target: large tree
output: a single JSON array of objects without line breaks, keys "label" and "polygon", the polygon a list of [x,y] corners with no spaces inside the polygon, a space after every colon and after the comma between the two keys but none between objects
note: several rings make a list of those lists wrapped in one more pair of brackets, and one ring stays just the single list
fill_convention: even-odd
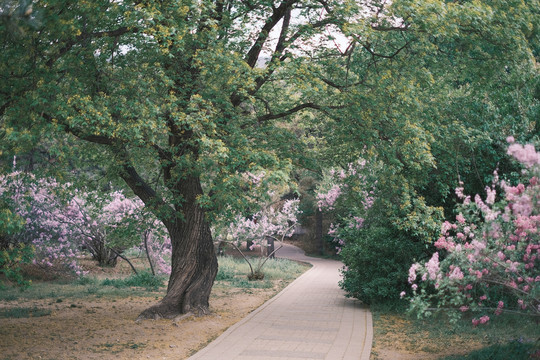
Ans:
[{"label": "large tree", "polygon": [[[292,135],[276,121],[308,109],[322,112],[338,107],[327,97],[315,102],[308,96],[299,96],[303,89],[317,89],[316,76],[310,73],[310,63],[322,60],[316,54],[333,43],[325,41],[333,25],[342,24],[352,9],[347,2],[285,0],[281,1],[189,0],[90,1],[48,0],[33,2],[9,0],[2,3],[2,14],[31,14],[35,17],[32,25],[11,16],[0,25],[0,135],[3,154],[24,153],[45,142],[54,161],[63,160],[69,148],[84,146],[85,160],[92,161],[111,177],[118,176],[166,226],[172,241],[172,271],[166,295],[159,303],[141,313],[140,318],[174,317],[183,313],[206,313],[217,266],[210,226],[212,212],[229,210],[243,204],[242,173],[267,168],[281,169],[290,164]],[[338,51],[325,51],[325,57],[342,56]]]}]

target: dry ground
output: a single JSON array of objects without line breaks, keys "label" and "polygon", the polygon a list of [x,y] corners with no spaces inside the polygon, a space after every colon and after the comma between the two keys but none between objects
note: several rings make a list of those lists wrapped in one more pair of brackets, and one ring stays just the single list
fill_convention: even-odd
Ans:
[{"label": "dry ground", "polygon": [[[35,308],[50,311],[50,315],[39,317],[15,318],[0,318],[0,360],[15,359],[127,359],[185,359],[264,303],[287,285],[285,281],[273,281],[273,288],[263,289],[232,288],[218,284],[214,287],[210,301],[211,315],[201,317],[190,317],[177,322],[166,320],[135,322],[137,315],[146,308],[155,303],[164,295],[165,289],[154,292],[138,291],[126,296],[98,296],[94,294],[77,297],[57,297],[50,296],[37,300],[25,300],[0,301],[0,310],[11,308]],[[464,336],[457,334],[439,341],[426,331],[413,326],[405,317],[386,314],[382,316],[374,316],[374,340],[371,360],[435,360],[444,355],[464,354],[488,344],[481,336]],[[111,275],[124,276],[131,270],[124,264],[115,269],[92,268],[92,273],[102,279]]]},{"label": "dry ground", "polygon": [[[15,308],[35,308],[46,311],[49,315],[36,317],[10,318],[0,318],[0,360],[15,359],[131,359],[185,359],[214,339],[227,329],[268,300],[286,286],[288,282],[277,280],[272,282],[274,288],[237,288],[216,284],[211,295],[210,304],[211,314],[207,316],[186,318],[176,322],[169,320],[146,320],[139,323],[134,322],[139,313],[162,298],[165,292],[165,287],[155,291],[135,291],[133,295],[101,296],[94,294],[73,297],[47,296],[38,300],[24,300],[0,301],[0,310]],[[130,271],[126,264],[120,264],[114,269],[103,269],[87,265],[91,270],[91,275],[100,279],[126,276]],[[130,294],[130,289],[126,289],[126,294]]]},{"label": "dry ground", "polygon": [[146,308],[156,302],[156,298],[140,297],[117,299],[104,298],[80,299],[62,303],[51,302],[51,299],[35,300],[28,302],[1,302],[0,307],[34,307],[53,310],[51,315],[40,317],[0,319],[0,359],[184,359],[216,337],[230,326],[240,320],[271,297],[278,289],[250,289],[248,294],[245,290],[216,288],[212,296],[211,303],[212,314],[204,317],[191,317],[175,323],[170,320],[144,321],[138,324],[134,320],[137,315]]}]

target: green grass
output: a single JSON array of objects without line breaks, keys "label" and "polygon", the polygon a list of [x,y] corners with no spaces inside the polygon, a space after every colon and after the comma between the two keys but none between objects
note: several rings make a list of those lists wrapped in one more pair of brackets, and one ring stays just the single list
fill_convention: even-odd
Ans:
[{"label": "green grass", "polygon": [[[55,302],[59,299],[76,299],[87,298],[91,296],[98,297],[125,297],[129,296],[150,297],[164,295],[165,289],[145,286],[119,287],[102,285],[107,280],[100,280],[93,278],[87,280],[77,280],[70,283],[53,281],[41,282],[34,282],[31,287],[23,291],[19,288],[9,287],[0,292],[0,301],[30,300],[51,299]],[[120,279],[121,283],[128,279]]]},{"label": "green grass", "polygon": [[31,308],[27,307],[17,307],[15,308],[8,308],[0,309],[0,318],[21,318],[38,317],[47,316],[51,314],[51,310],[41,309],[35,307]]},{"label": "green grass", "polygon": [[[139,274],[115,278],[100,279],[90,276],[83,277],[72,281],[58,280],[43,282],[39,281],[33,282],[32,286],[26,289],[7,286],[0,291],[0,301],[32,300],[49,299],[51,303],[62,301],[92,297],[99,298],[123,298],[131,296],[144,297],[154,297],[158,299],[165,294],[164,277],[154,277],[148,272],[140,271]],[[232,287],[245,289],[270,288],[274,286],[273,281],[284,280],[288,281],[297,277],[307,269],[307,265],[300,264],[295,262],[282,259],[269,259],[262,269],[265,274],[264,280],[250,281],[246,278],[250,271],[249,267],[244,259],[231,257],[219,257],[219,270],[215,281],[218,286]],[[259,259],[253,259],[255,263]]]},{"label": "green grass", "polygon": [[[265,275],[263,280],[248,281],[247,276],[250,272],[249,266],[244,259],[227,256],[218,258],[219,264],[218,273],[216,277],[216,281],[229,284],[234,287],[247,288],[268,288],[272,287],[272,280],[293,280],[308,269],[307,265],[284,259],[269,259],[264,265],[261,270]],[[259,259],[255,258],[250,259],[255,271]]]},{"label": "green grass", "polygon": [[159,276],[155,276],[148,272],[140,272],[126,278],[114,279],[106,279],[101,282],[101,286],[112,286],[117,288],[140,287],[148,289],[152,289],[156,290],[161,287],[162,287],[164,282],[163,278]]},{"label": "green grass", "polygon": [[535,355],[534,359],[540,357],[540,352],[538,343],[526,342],[515,340],[504,344],[497,344],[474,351],[466,355],[458,356],[451,356],[443,358],[443,360],[459,360],[463,359],[472,360],[506,360],[510,359],[515,360],[530,360]]}]

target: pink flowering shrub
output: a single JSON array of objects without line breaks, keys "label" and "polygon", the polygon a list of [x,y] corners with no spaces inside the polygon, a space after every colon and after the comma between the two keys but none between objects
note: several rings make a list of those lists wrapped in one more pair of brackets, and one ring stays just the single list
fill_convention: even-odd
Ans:
[{"label": "pink flowering shrub", "polygon": [[[453,314],[455,319],[461,314],[471,311],[485,314],[472,320],[474,326],[487,323],[492,315],[498,315],[505,311],[518,312],[536,316],[540,316],[540,276],[539,272],[540,252],[540,155],[532,145],[513,144],[513,138],[509,138],[508,154],[524,165],[522,181],[515,186],[500,181],[496,172],[492,187],[487,187],[485,199],[478,195],[473,198],[464,194],[462,186],[456,189],[456,194],[462,202],[457,208],[456,222],[444,222],[441,227],[441,234],[435,245],[438,250],[427,263],[414,263],[410,268],[408,279],[412,289],[411,310],[421,315],[427,315],[436,310],[446,310]],[[501,190],[497,201],[497,187]]]},{"label": "pink flowering shrub", "polygon": [[82,270],[77,263],[80,252],[76,245],[71,241],[71,232],[68,225],[55,215],[69,216],[69,210],[63,211],[64,207],[60,203],[58,195],[64,188],[55,181],[50,179],[38,179],[31,174],[15,171],[9,174],[0,176],[0,197],[9,199],[14,205],[15,214],[25,222],[20,231],[10,236],[12,244],[25,244],[34,248],[35,253],[34,264],[49,268],[56,267],[81,275]]},{"label": "pink flowering shrub", "polygon": [[316,190],[316,197],[319,210],[323,212],[334,216],[334,221],[330,226],[328,234],[333,240],[338,255],[345,244],[344,237],[339,235],[344,228],[351,229],[358,229],[362,228],[366,214],[373,204],[374,200],[374,190],[376,183],[372,171],[372,167],[364,159],[360,159],[354,163],[350,163],[344,168],[333,168],[324,174],[323,179]]},{"label": "pink flowering shrub", "polygon": [[[0,176],[0,199],[5,199],[11,203],[18,218],[23,219],[23,225],[20,230],[10,235],[11,243],[31,245],[35,251],[34,263],[45,268],[71,272],[78,276],[85,274],[78,262],[84,251],[89,252],[100,265],[115,265],[117,257],[122,257],[123,251],[146,240],[150,245],[145,248],[150,252],[147,258],[155,263],[160,272],[167,272],[167,268],[163,263],[163,256],[167,256],[167,239],[162,225],[146,213],[141,200],[128,198],[120,191],[104,194],[93,191],[84,191],[77,189],[70,184],[61,184],[51,178],[38,179],[32,174],[15,171],[9,174]],[[143,239],[140,228],[149,222],[153,224],[149,229],[160,236],[152,234]]]},{"label": "pink flowering shrub", "polygon": [[[299,209],[300,200],[286,200],[279,209],[272,206],[267,206],[252,216],[246,217],[239,215],[235,216],[231,222],[218,223],[213,228],[213,235],[215,240],[219,242],[226,242],[232,244],[243,256],[249,265],[251,270],[251,277],[255,277],[261,274],[261,270],[265,263],[275,252],[281,248],[284,238],[292,236],[298,223],[298,217],[301,212]],[[257,246],[261,248],[261,255],[258,260],[257,264],[253,264],[243,253],[240,249],[241,244],[245,242],[251,245],[251,251]],[[274,252],[264,254],[263,250],[267,245],[268,238],[276,241],[280,244],[275,248]]]}]

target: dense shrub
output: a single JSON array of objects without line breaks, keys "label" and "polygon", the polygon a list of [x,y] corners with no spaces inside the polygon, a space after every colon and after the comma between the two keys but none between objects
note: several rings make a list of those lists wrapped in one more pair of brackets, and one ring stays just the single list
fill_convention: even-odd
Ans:
[{"label": "dense shrub", "polygon": [[347,245],[342,249],[341,254],[345,267],[340,285],[346,291],[348,296],[356,298],[367,304],[383,300],[397,299],[396,289],[403,288],[407,283],[407,270],[412,259],[420,257],[426,246],[420,242],[413,242],[405,234],[394,231],[387,227],[356,228],[351,228],[347,231],[341,231],[340,235]]}]

